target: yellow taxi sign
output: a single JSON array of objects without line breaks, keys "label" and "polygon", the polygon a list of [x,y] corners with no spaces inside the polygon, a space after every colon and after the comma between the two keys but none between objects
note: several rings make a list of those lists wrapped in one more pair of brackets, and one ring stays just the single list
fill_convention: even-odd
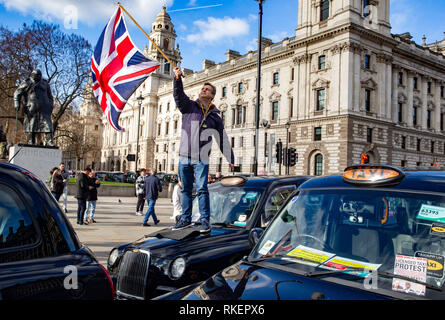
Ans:
[{"label": "yellow taxi sign", "polygon": [[364,184],[371,185],[382,184],[399,181],[404,178],[404,173],[400,170],[394,167],[390,166],[366,165],[357,165],[355,166],[351,166],[346,168],[343,175],[343,179],[347,182],[357,184]]},{"label": "yellow taxi sign", "polygon": [[220,180],[222,181],[220,181],[223,186],[238,186],[244,184],[246,180],[247,179],[241,176],[228,176],[230,177],[225,177]]}]

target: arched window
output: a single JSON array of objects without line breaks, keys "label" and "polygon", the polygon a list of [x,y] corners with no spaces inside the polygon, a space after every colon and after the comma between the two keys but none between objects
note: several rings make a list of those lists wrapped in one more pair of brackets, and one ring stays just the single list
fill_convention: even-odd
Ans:
[{"label": "arched window", "polygon": [[316,154],[314,160],[314,175],[319,176],[323,174],[323,155],[321,154]]}]

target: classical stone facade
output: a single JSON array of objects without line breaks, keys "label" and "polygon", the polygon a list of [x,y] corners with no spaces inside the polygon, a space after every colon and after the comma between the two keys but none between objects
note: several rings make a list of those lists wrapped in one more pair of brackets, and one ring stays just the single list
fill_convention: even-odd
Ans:
[{"label": "classical stone facade", "polygon": [[[347,165],[359,163],[362,153],[368,153],[371,162],[412,168],[430,166],[435,162],[445,165],[444,113],[445,109],[445,59],[443,52],[445,41],[420,45],[413,42],[408,33],[399,35],[391,34],[389,19],[389,0],[298,0],[298,25],[295,36],[276,43],[263,39],[260,117],[258,150],[259,173],[277,174],[286,172],[275,163],[275,144],[279,140],[298,151],[297,165],[290,168],[290,174],[328,174],[341,172]],[[214,103],[219,108],[234,149],[236,164],[241,165],[241,172],[252,173],[254,156],[257,67],[257,51],[242,55],[235,51],[227,50],[225,62],[218,63],[208,60],[203,60],[203,69],[198,72],[187,71],[183,80],[185,92],[195,100],[204,82],[210,82],[216,86],[217,92]],[[172,71],[163,65],[135,94],[144,96],[144,114],[140,123],[142,131],[140,143],[142,149],[139,167],[156,166],[159,171],[175,172],[177,168],[181,121],[181,114],[175,107],[172,92]],[[120,164],[127,151],[134,150],[137,102],[134,98],[121,116],[123,128],[131,128],[129,136],[114,133],[106,124],[102,159],[105,170],[110,160],[119,158]],[[180,60],[179,49],[174,49],[175,37],[173,25],[164,9],[153,25],[152,35],[157,43],[168,48],[167,52],[175,62]],[[211,159],[211,172],[221,171],[226,175],[230,168],[214,143]],[[159,55],[152,48],[146,50],[146,54],[161,61]]]}]

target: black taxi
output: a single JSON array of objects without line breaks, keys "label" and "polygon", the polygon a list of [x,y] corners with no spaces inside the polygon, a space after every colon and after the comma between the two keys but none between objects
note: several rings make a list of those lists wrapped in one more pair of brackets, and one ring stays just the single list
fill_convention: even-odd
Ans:
[{"label": "black taxi", "polygon": [[216,274],[203,282],[163,296],[158,299],[184,299],[277,300],[322,299],[328,300],[431,299],[445,299],[444,285],[445,241],[445,173],[437,171],[404,171],[392,166],[358,165],[346,168],[343,175],[314,178],[302,184],[283,206],[261,237],[248,257]]},{"label": "black taxi", "polygon": [[[199,228],[193,227],[181,230],[173,230],[169,228],[147,235],[136,241],[114,248],[110,253],[108,260],[108,269],[115,285],[117,297],[121,299],[148,299],[206,279],[210,276],[241,259],[250,252],[252,248],[249,242],[249,233],[252,228],[265,227],[271,220],[290,194],[297,189],[300,184],[309,178],[304,176],[288,177],[257,177],[229,176],[224,178],[220,182],[209,185],[210,205],[211,210],[210,221],[212,228],[209,234],[200,234]],[[194,198],[192,221],[198,221],[199,216],[198,199]]]},{"label": "black taxi", "polygon": [[114,288],[108,273],[104,267],[100,265],[90,250],[79,241],[68,219],[44,183],[30,172],[18,166],[4,162],[0,162],[0,300],[71,300],[75,299],[90,300],[114,300]]}]

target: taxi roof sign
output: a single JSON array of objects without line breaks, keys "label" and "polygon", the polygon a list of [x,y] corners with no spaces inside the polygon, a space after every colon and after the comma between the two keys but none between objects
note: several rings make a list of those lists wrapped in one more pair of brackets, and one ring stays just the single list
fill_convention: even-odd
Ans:
[{"label": "taxi roof sign", "polygon": [[344,171],[343,177],[344,181],[355,184],[366,185],[378,185],[396,183],[403,179],[405,175],[403,171],[395,167],[383,165],[356,165],[347,167]]},{"label": "taxi roof sign", "polygon": [[221,181],[220,181],[223,186],[238,186],[243,184],[248,180],[244,177],[240,176],[229,176],[221,179]]}]

